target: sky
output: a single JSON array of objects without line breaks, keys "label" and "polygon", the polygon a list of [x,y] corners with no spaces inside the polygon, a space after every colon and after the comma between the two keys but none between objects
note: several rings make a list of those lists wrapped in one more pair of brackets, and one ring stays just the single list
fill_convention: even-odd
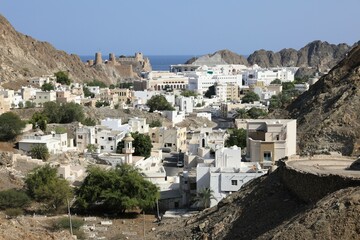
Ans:
[{"label": "sky", "polygon": [[111,52],[117,55],[132,55],[136,52],[142,52],[146,55],[200,55],[210,53],[223,49],[228,49],[239,54],[247,55],[258,49],[278,51],[284,48],[292,48],[299,49],[314,40],[320,40],[335,44],[343,43],[352,44],[360,40],[360,20],[358,13],[360,6],[359,0],[207,0],[105,0],[101,1],[89,0],[33,0],[29,1],[11,0],[0,0],[0,13],[7,18],[17,31],[43,41],[47,41],[60,50],[80,55],[92,55],[96,52],[101,52],[106,55]]}]

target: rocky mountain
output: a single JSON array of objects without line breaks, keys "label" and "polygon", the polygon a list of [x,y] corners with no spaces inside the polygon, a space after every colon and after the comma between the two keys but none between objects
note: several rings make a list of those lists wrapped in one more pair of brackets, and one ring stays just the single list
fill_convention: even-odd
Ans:
[{"label": "rocky mountain", "polygon": [[[311,74],[319,69],[323,71],[330,69],[338,63],[352,47],[346,44],[331,44],[325,41],[313,41],[299,50],[297,50],[290,48],[285,48],[278,52],[269,51],[262,49],[254,52],[246,58],[228,50],[223,50],[210,54],[205,55],[198,58],[192,58],[185,63],[192,64],[242,64],[247,66],[256,64],[262,67],[271,67],[284,66],[282,67],[295,66],[300,67],[303,71],[300,70],[299,74]],[[308,68],[312,68],[312,70]]]},{"label": "rocky mountain", "polygon": [[357,108],[360,104],[360,46],[356,46],[347,54],[345,58],[326,75],[319,79],[317,83],[311,86],[309,90],[302,94],[287,107],[287,113],[288,117],[297,119],[298,123],[298,137],[299,147],[302,153],[311,153],[322,150],[327,151],[339,151],[346,155],[358,155],[360,152],[360,113]]},{"label": "rocky mountain", "polygon": [[237,64],[248,65],[246,58],[242,56],[228,50],[221,50],[211,54],[203,55],[203,56],[196,58],[189,59],[186,63],[187,64],[202,65],[209,65],[230,64]]},{"label": "rocky mountain", "polygon": [[0,15],[0,79],[1,83],[10,82],[13,87],[17,82],[19,86],[23,81],[32,77],[38,77],[42,75],[47,75],[52,74],[58,71],[67,71],[74,82],[84,82],[96,79],[108,83],[115,83],[123,77],[121,67],[108,64],[101,64],[94,66],[88,66],[82,62],[80,58],[76,55],[57,50],[50,43],[39,41],[27,35],[17,32],[4,16]]},{"label": "rocky mountain", "polygon": [[237,192],[233,193],[219,202],[217,206],[207,209],[192,217],[185,219],[166,220],[157,230],[152,239],[220,239],[304,239],[357,239],[360,225],[358,224],[360,187],[350,187],[333,192],[314,203],[307,203],[298,198],[286,185],[281,176],[281,172],[277,170],[271,174],[255,179],[244,186]]}]

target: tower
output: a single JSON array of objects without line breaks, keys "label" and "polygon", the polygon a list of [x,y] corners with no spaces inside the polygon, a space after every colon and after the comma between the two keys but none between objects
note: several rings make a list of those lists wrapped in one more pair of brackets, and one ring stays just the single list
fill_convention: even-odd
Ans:
[{"label": "tower", "polygon": [[132,141],[134,141],[130,133],[127,133],[124,138],[123,140],[124,142],[124,148],[122,150],[123,154],[125,154],[125,163],[128,164],[132,164],[132,155],[134,152],[134,148],[132,146]]},{"label": "tower", "polygon": [[102,57],[101,52],[97,52],[95,55],[95,65],[103,64],[102,63]]}]

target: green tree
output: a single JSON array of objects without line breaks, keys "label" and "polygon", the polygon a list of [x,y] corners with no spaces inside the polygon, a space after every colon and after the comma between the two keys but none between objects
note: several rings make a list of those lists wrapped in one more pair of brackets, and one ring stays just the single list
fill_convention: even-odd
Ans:
[{"label": "green tree", "polygon": [[255,93],[251,91],[247,93],[246,93],[242,99],[241,100],[242,103],[253,103],[253,102],[261,100],[260,99],[260,97]]},{"label": "green tree", "polygon": [[45,83],[41,86],[41,90],[44,91],[50,91],[55,89],[54,85],[50,83]]},{"label": "green tree", "polygon": [[230,147],[235,145],[241,148],[245,148],[246,146],[246,130],[244,129],[231,129],[230,132],[231,130],[230,136],[226,139],[225,143],[225,147]]},{"label": "green tree", "polygon": [[58,123],[61,121],[62,113],[60,109],[61,107],[59,103],[50,101],[52,102],[45,102],[43,106],[43,109],[42,114],[45,115],[48,120],[49,123]]},{"label": "green tree", "polygon": [[24,103],[23,102],[19,102],[18,106],[21,110],[24,106]]},{"label": "green tree", "polygon": [[19,116],[16,114],[12,112],[7,112],[0,115],[0,141],[10,141],[15,140],[18,135],[21,134],[22,130],[25,126],[25,122],[21,120]]},{"label": "green tree", "polygon": [[50,156],[47,146],[44,144],[37,144],[31,147],[30,154],[32,158],[37,159],[43,159],[41,160],[46,161],[48,160]]},{"label": "green tree", "polygon": [[[151,153],[151,150],[153,146],[151,142],[150,136],[143,134],[137,133],[139,132],[133,132],[135,133],[131,133],[131,134],[134,139],[132,146],[135,148],[134,153],[135,156],[142,156],[146,158],[150,157]],[[120,141],[117,145],[117,148],[116,152],[118,153],[122,153],[122,149],[124,148],[124,141]]]},{"label": "green tree", "polygon": [[110,106],[110,103],[107,101],[103,101],[99,100],[95,103],[95,107],[99,108],[102,107]]},{"label": "green tree", "polygon": [[44,165],[46,166],[36,168],[27,175],[25,181],[28,193],[33,199],[39,202],[45,203],[48,210],[53,210],[57,211],[66,206],[67,204],[67,200],[72,199],[73,193],[71,188],[67,180],[59,178],[56,175],[57,171],[56,168],[53,168],[48,165]]},{"label": "green tree", "polygon": [[56,134],[62,134],[67,133],[67,129],[63,126],[56,126],[54,130]]},{"label": "green tree", "polygon": [[181,93],[181,95],[187,97],[194,96],[195,97],[199,95],[195,92],[190,90],[183,90]]},{"label": "green tree", "polygon": [[60,110],[62,111],[62,115],[60,123],[64,123],[81,122],[84,118],[84,116],[83,107],[77,103],[71,102],[61,105],[61,106]]},{"label": "green tree", "polygon": [[25,102],[25,108],[35,108],[36,107],[36,103],[32,102],[28,100],[28,101]]},{"label": "green tree", "polygon": [[149,127],[153,128],[154,127],[161,127],[162,126],[162,122],[158,119],[154,120],[149,123]]},{"label": "green tree", "polygon": [[83,87],[84,96],[87,97],[89,97],[94,98],[95,96],[95,94],[90,91],[89,88],[85,87]]},{"label": "green tree", "polygon": [[69,77],[67,72],[59,71],[54,74],[56,78],[56,82],[65,85],[63,84],[67,85],[70,85],[71,83],[71,79]]},{"label": "green tree", "polygon": [[295,89],[295,86],[293,82],[283,82],[282,85],[282,89],[283,91],[287,91],[290,90]]},{"label": "green tree", "polygon": [[97,151],[98,147],[94,144],[88,144],[87,147],[87,151],[91,153],[95,153]]},{"label": "green tree", "polygon": [[101,88],[107,88],[107,85],[103,82],[96,79],[91,80],[93,81],[87,83],[87,86],[99,86]]},{"label": "green tree", "polygon": [[267,112],[265,110],[258,108],[253,107],[247,111],[248,116],[252,119],[258,119],[260,117],[266,116],[267,114]]},{"label": "green tree", "polygon": [[0,209],[15,208],[21,208],[25,207],[30,204],[31,200],[27,194],[24,191],[15,189],[7,189],[9,190],[0,191]]},{"label": "green tree", "polygon": [[123,213],[125,210],[138,208],[145,209],[154,207],[156,201],[159,197],[158,188],[152,183],[144,179],[139,170],[127,164],[119,165],[114,169],[104,170],[96,167],[92,167],[87,170],[87,175],[83,183],[77,192],[77,198],[75,205],[79,211],[88,213],[91,212],[100,212]]},{"label": "green tree", "polygon": [[213,85],[209,87],[207,91],[206,91],[204,95],[206,98],[210,98],[214,95],[216,95],[215,86],[216,85]]},{"label": "green tree", "polygon": [[47,127],[47,124],[48,120],[46,116],[43,113],[39,112],[35,112],[32,117],[30,121],[32,123],[33,127],[33,129],[39,128],[43,131],[46,131]]},{"label": "green tree", "polygon": [[282,81],[280,79],[276,79],[272,81],[271,80],[270,84],[282,84]]},{"label": "green tree", "polygon": [[212,198],[213,199],[216,200],[216,198],[214,196],[214,191],[209,188],[205,188],[196,193],[198,194],[197,195],[195,199],[197,201],[201,208],[209,208],[211,203]]},{"label": "green tree", "polygon": [[246,109],[237,109],[235,114],[234,117],[234,118],[241,119],[248,119],[249,117],[249,116]]},{"label": "green tree", "polygon": [[86,117],[88,118],[85,118],[82,122],[83,125],[90,126],[95,126],[96,124],[96,120],[90,117]]},{"label": "green tree", "polygon": [[147,101],[146,105],[150,108],[150,112],[152,112],[156,110],[160,111],[164,111],[168,110],[171,111],[175,109],[171,106],[171,105],[166,99],[163,95],[154,95]]}]

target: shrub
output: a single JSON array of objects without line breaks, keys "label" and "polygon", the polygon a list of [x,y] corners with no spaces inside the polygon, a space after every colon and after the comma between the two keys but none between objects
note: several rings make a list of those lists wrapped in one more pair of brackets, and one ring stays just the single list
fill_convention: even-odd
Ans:
[{"label": "shrub", "polygon": [[17,217],[18,216],[23,215],[23,210],[19,208],[9,208],[5,210],[5,214],[10,217],[13,218]]},{"label": "shrub", "polygon": [[0,192],[0,209],[17,208],[21,208],[29,204],[31,200],[30,199],[28,195],[24,192],[20,190],[12,189],[8,189],[10,190],[5,190]]},{"label": "shrub", "polygon": [[[54,223],[53,227],[55,230],[66,229],[70,229],[70,221],[68,217],[63,217],[59,219],[57,219]],[[84,225],[84,221],[78,218],[76,218],[72,217],[71,222],[72,222],[72,226],[73,230],[79,229],[80,227]]]}]

